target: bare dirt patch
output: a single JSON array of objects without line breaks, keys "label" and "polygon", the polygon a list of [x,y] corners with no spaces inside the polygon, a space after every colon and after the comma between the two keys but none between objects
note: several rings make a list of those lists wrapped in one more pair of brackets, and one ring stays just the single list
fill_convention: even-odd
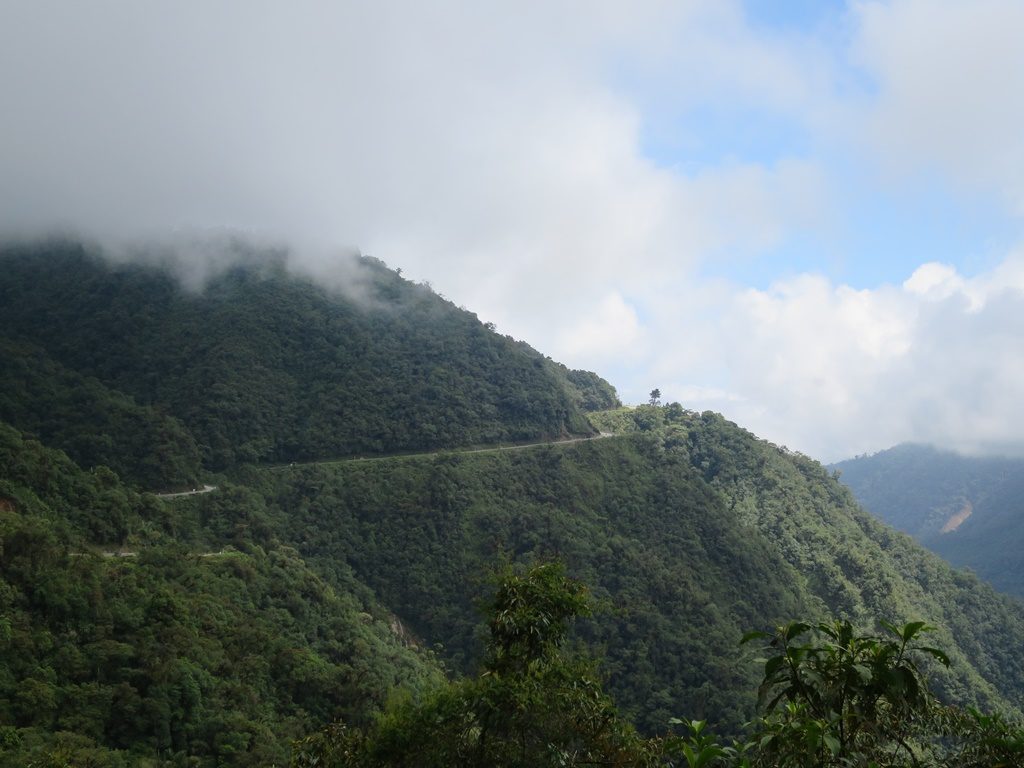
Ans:
[{"label": "bare dirt patch", "polygon": [[952,516],[944,525],[941,529],[941,534],[949,533],[954,531],[972,514],[973,510],[971,502],[965,501],[963,508],[957,513]]}]

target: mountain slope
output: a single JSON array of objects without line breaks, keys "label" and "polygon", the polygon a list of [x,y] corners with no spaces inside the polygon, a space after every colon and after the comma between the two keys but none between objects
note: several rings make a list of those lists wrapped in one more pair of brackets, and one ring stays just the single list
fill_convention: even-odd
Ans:
[{"label": "mountain slope", "polygon": [[194,485],[200,473],[199,451],[194,439],[180,422],[152,407],[140,406],[129,397],[106,387],[95,379],[83,377],[52,360],[41,348],[25,343],[15,343],[0,337],[0,420],[35,436],[48,445],[62,449],[79,464],[86,467],[104,465],[114,470],[124,479],[148,489],[164,489],[179,485]]},{"label": "mountain slope", "polygon": [[608,604],[608,611],[581,632],[582,637],[605,653],[610,688],[619,704],[647,731],[659,731],[672,715],[702,716],[734,729],[752,713],[755,667],[745,661],[736,644],[743,632],[797,616],[841,615],[869,627],[879,618],[899,623],[922,618],[941,627],[936,642],[952,652],[953,670],[932,670],[938,687],[948,699],[1014,711],[1024,700],[1024,666],[1017,651],[1024,640],[1024,619],[1020,607],[872,519],[857,506],[850,494],[815,461],[780,450],[712,414],[692,414],[676,407],[633,410],[636,432],[623,437],[512,453],[460,454],[295,468],[244,478],[267,494],[290,543],[326,574],[335,563],[347,563],[427,643],[443,643],[447,660],[464,670],[471,669],[476,626],[472,600],[485,588],[475,582],[494,559],[558,556]]},{"label": "mountain slope", "polygon": [[[58,754],[70,765],[137,765],[147,758],[178,765],[191,755],[198,765],[267,765],[287,761],[290,742],[331,718],[365,722],[397,684],[415,688],[440,676],[428,659],[407,648],[389,627],[390,618],[354,579],[334,576],[338,589],[331,588],[289,548],[269,545],[226,549],[170,538],[160,528],[182,528],[180,502],[162,502],[122,487],[108,470],[84,473],[63,455],[21,438],[15,431],[0,423],[0,744],[0,766],[22,766]],[[259,498],[244,494],[233,502],[237,511],[247,507],[250,520],[258,516]],[[102,555],[103,550],[120,551],[120,556]]]},{"label": "mountain slope", "polygon": [[591,433],[582,408],[607,402],[608,392],[585,377],[577,387],[570,372],[521,343],[493,332],[470,313],[456,308],[428,288],[408,282],[372,258],[347,265],[346,293],[329,291],[287,271],[283,254],[243,251],[199,291],[186,290],[169,270],[156,266],[114,265],[74,244],[9,247],[0,253],[0,326],[9,337],[41,347],[57,364],[181,420],[196,439],[207,468],[219,469],[241,461],[286,461],[363,453],[395,452]]},{"label": "mountain slope", "polygon": [[[743,633],[797,617],[845,616],[868,628],[878,619],[930,621],[955,662],[950,670],[929,669],[943,697],[1017,714],[1024,699],[1024,619],[1020,607],[865,514],[820,464],[770,445],[712,413],[694,414],[676,404],[585,415],[586,410],[615,403],[613,389],[596,375],[570,371],[369,259],[354,263],[345,295],[291,274],[275,254],[237,255],[201,289],[186,289],[164,267],[110,264],[74,245],[47,245],[0,254],[0,349],[21,371],[0,380],[15,429],[0,429],[0,599],[12,621],[0,673],[7,709],[0,708],[0,740],[18,742],[22,761],[42,759],[72,736],[113,766],[139,759],[233,765],[280,763],[288,739],[328,719],[365,720],[396,683],[415,689],[438,668],[410,646],[431,647],[457,672],[473,670],[480,626],[474,605],[495,562],[557,557],[593,588],[604,609],[575,636],[602,654],[611,693],[645,731],[662,731],[671,716],[707,718],[732,731],[754,713],[757,666],[736,644]],[[106,451],[89,459],[131,474],[131,455],[171,424],[193,440],[207,470],[222,469],[216,492],[167,501],[137,493],[101,465],[87,472],[22,434],[21,429],[75,451],[79,437],[93,437]],[[471,445],[597,434],[598,430],[622,433],[608,439],[471,453]],[[452,449],[428,455],[383,457],[427,449]]]},{"label": "mountain slope", "polygon": [[921,543],[958,567],[967,566],[1002,591],[1024,598],[1024,460],[999,457],[967,457],[925,446],[902,445],[874,455],[848,460],[835,465],[843,480],[867,509],[892,525],[911,534]]}]

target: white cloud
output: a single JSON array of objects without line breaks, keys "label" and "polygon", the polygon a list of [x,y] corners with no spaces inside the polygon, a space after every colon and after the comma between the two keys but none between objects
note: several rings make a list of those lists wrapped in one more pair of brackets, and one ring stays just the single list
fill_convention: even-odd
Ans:
[{"label": "white cloud", "polygon": [[560,360],[578,356],[594,362],[602,362],[606,365],[615,361],[634,360],[649,353],[646,336],[634,308],[617,292],[611,292],[588,311],[579,314],[576,321],[557,334],[554,340],[554,351]]},{"label": "white cloud", "polygon": [[755,254],[827,215],[829,190],[820,168],[801,158],[766,164],[735,159],[720,167],[660,168],[642,154],[640,108],[609,76],[609,61],[661,67],[674,108],[735,93],[786,108],[810,102],[805,56],[759,39],[747,29],[736,4],[712,0],[631,4],[551,2],[486,7],[461,3],[288,4],[182,3],[141,7],[111,0],[91,5],[45,1],[4,7],[0,21],[0,99],[17,107],[0,126],[0,229],[46,227],[56,222],[101,235],[146,236],[172,229],[227,228],[296,243],[313,263],[331,246],[356,246],[422,279],[489,320],[574,364],[598,364],[592,329],[607,326],[608,295],[627,296],[646,313],[691,280],[696,264],[711,257]]},{"label": "white cloud", "polygon": [[864,122],[870,139],[884,154],[887,164],[897,170],[928,173],[937,170],[972,190],[997,190],[1017,215],[1024,215],[1024,101],[1024,48],[1019,44],[1024,27],[1024,6],[1016,0],[895,0],[891,2],[860,2],[854,6],[859,25],[854,54],[876,81],[878,93]]},{"label": "white cloud", "polygon": [[[120,239],[178,230],[239,230],[297,245],[310,270],[326,275],[339,246],[355,246],[390,263],[571,366],[597,368],[637,401],[654,387],[690,406],[718,408],[768,437],[829,459],[909,438],[954,441],[961,445],[1003,445],[1024,428],[1024,415],[1009,396],[1019,373],[1016,360],[1024,259],[1013,257],[980,276],[966,277],[949,265],[926,263],[900,284],[859,291],[816,275],[789,276],[760,291],[704,277],[710,265],[745,265],[842,219],[842,175],[829,165],[837,154],[854,165],[875,153],[885,169],[938,172],[971,187],[995,189],[1024,213],[1024,63],[1018,42],[1024,11],[1011,1],[856,3],[846,32],[878,91],[864,94],[828,40],[754,30],[735,1],[529,2],[504,5],[440,2],[335,3],[301,0],[285,5],[242,2],[149,4],[39,0],[0,6],[0,232],[65,226]],[[808,135],[804,154],[700,155],[709,139],[684,118],[702,108],[777,116],[783,126]],[[696,148],[670,162],[645,155],[644,138],[652,123],[679,127],[678,146]]]},{"label": "white cloud", "polygon": [[917,268],[914,272],[903,284],[904,289],[911,293],[919,296],[937,299],[944,299],[958,292],[962,292],[966,283],[953,266],[934,262],[929,262]]},{"label": "white cloud", "polygon": [[967,278],[946,265],[925,264],[900,286],[884,286],[871,290],[855,290],[818,276],[804,275],[776,283],[767,290],[737,290],[725,313],[730,319],[715,339],[722,346],[727,384],[722,390],[668,389],[665,395],[682,399],[689,407],[719,409],[760,434],[824,459],[834,460],[909,440],[931,442],[971,452],[1024,452],[1024,401],[1019,397],[1024,371],[1024,284],[1020,279],[1024,254],[1014,253],[994,270]]},{"label": "white cloud", "polygon": [[522,3],[511,6],[403,3],[337,4],[308,0],[283,6],[246,3],[178,3],[145,7],[111,0],[89,5],[44,1],[4,6],[0,20],[0,99],[13,106],[0,129],[0,228],[46,228],[56,222],[93,233],[144,236],[175,228],[231,228],[292,241],[358,247],[441,287],[444,292],[540,345],[540,330],[559,327],[622,281],[627,294],[655,270],[663,281],[678,280],[710,253],[736,248],[749,251],[779,242],[791,228],[821,213],[825,184],[812,162],[788,159],[770,167],[738,161],[686,175],[656,166],[641,153],[639,108],[609,82],[608,61],[637,61],[660,51],[677,65],[670,78],[681,85],[700,77],[700,91],[673,93],[674,104],[718,92],[781,92],[761,99],[788,99],[802,90],[796,57],[781,47],[757,45],[733,3],[705,0],[677,3]]}]

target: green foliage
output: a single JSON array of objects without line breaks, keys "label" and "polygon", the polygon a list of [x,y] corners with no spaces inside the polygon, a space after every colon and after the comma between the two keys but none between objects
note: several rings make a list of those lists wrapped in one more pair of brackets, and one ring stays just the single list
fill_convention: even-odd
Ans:
[{"label": "green foliage", "polygon": [[581,584],[567,578],[561,563],[551,563],[535,567],[523,577],[516,575],[509,567],[500,577],[497,591],[490,607],[490,636],[488,669],[496,673],[506,674],[524,671],[539,660],[552,657],[562,645],[571,619],[590,614],[587,592]]},{"label": "green foliage", "polygon": [[725,494],[729,505],[761,532],[803,576],[806,586],[822,599],[829,613],[865,627],[879,618],[900,625],[915,616],[928,615],[938,628],[935,641],[949,652],[953,666],[929,670],[936,691],[947,701],[1018,713],[1024,692],[1024,660],[1017,651],[1024,637],[1024,619],[1018,603],[995,593],[972,575],[957,572],[901,534],[895,533],[859,508],[849,491],[816,461],[759,440],[716,415],[706,413],[692,419],[688,428],[691,459],[713,486]]},{"label": "green foliage", "polygon": [[914,655],[927,654],[948,665],[946,654],[932,647],[916,644],[920,635],[930,629],[922,622],[914,622],[899,628],[886,624],[887,637],[859,635],[848,621],[817,624],[817,639],[805,639],[812,626],[798,621],[779,628],[768,646],[772,654],[766,661],[758,698],[766,702],[767,716],[760,721],[757,737],[761,755],[758,760],[774,765],[841,766],[853,764],[912,762],[919,750],[912,742],[914,732],[929,712],[932,701]]},{"label": "green foliage", "polygon": [[1024,726],[1020,722],[1012,723],[999,713],[985,714],[973,708],[964,709],[938,706],[933,709],[931,721],[942,750],[942,768],[1017,768],[1024,765]]},{"label": "green foliage", "polygon": [[[333,292],[288,272],[279,254],[236,253],[235,265],[214,276],[201,291],[186,290],[169,271],[153,266],[114,266],[72,244],[43,244],[0,251],[0,325],[8,336],[40,348],[68,374],[97,380],[95,400],[112,390],[124,401],[170,415],[185,425],[198,444],[206,467],[220,469],[239,462],[285,461],[533,440],[592,431],[581,409],[607,403],[615,395],[608,384],[592,374],[568,371],[524,344],[489,330],[471,313],[459,309],[426,287],[406,281],[372,258],[338,266],[349,278]],[[62,405],[62,423],[53,429],[58,442],[96,427],[97,433],[123,439],[107,416],[77,418]],[[35,430],[49,404],[68,399],[61,391],[35,399],[15,396],[19,427]]]},{"label": "green foliage", "polygon": [[681,746],[689,765],[702,764],[733,768],[952,768],[1009,768],[1024,765],[1024,726],[1010,724],[1002,717],[940,705],[931,693],[917,660],[931,658],[949,664],[944,651],[918,643],[921,635],[932,630],[920,621],[899,627],[884,623],[885,636],[859,634],[847,621],[821,623],[790,622],[771,633],[751,632],[743,640],[769,639],[759,694],[766,713],[752,724],[753,729],[744,742],[725,749],[713,736],[702,733],[703,723],[691,723],[692,734]]},{"label": "green foliage", "polygon": [[767,639],[764,675],[758,694],[764,711],[744,738],[726,747],[699,721],[670,720],[685,732],[643,740],[618,715],[610,698],[603,694],[591,662],[562,650],[568,621],[589,608],[583,585],[566,578],[558,562],[533,567],[521,574],[505,568],[489,608],[490,638],[484,666],[476,677],[439,686],[421,699],[403,698],[371,726],[356,730],[337,723],[297,744],[292,766],[307,767],[462,766],[686,766],[692,768],[991,768],[1019,766],[1024,758],[1024,730],[1000,717],[938,705],[930,692],[918,660],[929,657],[948,665],[946,653],[919,641],[931,628],[918,621],[898,627],[883,623],[884,636],[860,634],[848,621],[786,623],[773,633],[751,632],[743,640]]},{"label": "green foliage", "polygon": [[16,343],[0,338],[0,419],[52,446],[63,450],[82,467],[107,466],[125,480],[148,490],[163,489],[195,485],[199,474],[199,451],[193,438],[179,421],[151,407],[139,406],[129,397],[109,389],[96,380],[78,375],[48,358],[44,350],[24,343]]},{"label": "green foliage", "polygon": [[673,734],[663,738],[663,750],[669,765],[676,766],[684,765],[688,768],[721,768],[726,765],[735,768],[751,768],[751,756],[755,750],[756,744],[737,740],[729,747],[719,743],[718,738],[706,730],[706,721],[685,721],[672,717],[669,723],[676,726],[683,725],[687,732],[681,736]]},{"label": "green foliage", "polygon": [[618,407],[589,415],[590,422],[602,432],[622,435],[638,432],[657,432],[667,429],[674,433],[678,433],[681,427],[698,417],[698,413],[684,409],[679,403],[671,403],[663,407],[651,404],[628,407]]},{"label": "green foliage", "polygon": [[[486,587],[480,577],[502,553],[520,561],[559,555],[577,577],[591,583],[598,599],[609,608],[597,620],[580,622],[577,635],[607,656],[610,692],[644,731],[657,733],[675,712],[687,710],[734,730],[753,714],[752,673],[735,660],[735,643],[747,626],[772,624],[809,608],[795,589],[800,577],[757,534],[743,528],[679,451],[665,450],[660,440],[616,438],[523,451],[438,456],[296,468],[238,479],[264,485],[284,538],[324,573],[344,562],[428,645],[442,644],[444,659],[459,671],[470,673],[479,662],[476,600],[484,598]],[[195,503],[201,507],[214,501],[200,498]]]},{"label": "green foliage", "polygon": [[583,370],[571,370],[565,369],[564,375],[578,399],[579,407],[587,413],[620,407],[621,403],[614,387],[608,382],[595,373]]},{"label": "green foliage", "polygon": [[[653,405],[583,415],[591,407],[618,404],[608,384],[592,374],[569,371],[370,259],[353,262],[341,294],[289,275],[280,257],[248,255],[200,289],[187,290],[165,269],[107,264],[73,245],[12,249],[0,255],[0,318],[4,332],[0,405],[21,431],[0,427],[0,736],[7,763],[262,765],[283,761],[287,742],[332,719],[348,723],[318,737],[311,753],[334,761],[406,754],[433,742],[426,765],[486,759],[569,763],[579,754],[638,755],[691,766],[749,765],[758,755],[744,744],[718,745],[710,731],[736,736],[756,711],[756,674],[735,651],[744,628],[774,626],[788,616],[839,617],[830,643],[871,669],[871,647],[841,629],[930,615],[952,664],[924,657],[919,666],[942,701],[1004,711],[1010,720],[949,709],[936,727],[968,765],[987,754],[1012,765],[1019,733],[1012,724],[1024,691],[1024,621],[1019,607],[870,518],[820,464],[756,438],[714,414]],[[485,593],[480,574],[503,555],[519,565],[559,556],[573,575],[590,583],[603,612],[586,618],[581,592],[554,569],[532,579],[513,571],[485,653],[474,605]],[[571,445],[290,466],[292,460],[461,447],[592,433],[595,428],[621,436]],[[782,699],[765,720],[831,754],[831,720],[803,702],[811,688]],[[195,478],[197,450],[208,468],[229,468],[215,493],[166,502],[124,486],[117,475],[147,487]],[[675,712],[694,715],[684,735],[644,742],[615,713],[605,687],[644,734],[660,733]],[[432,647],[456,671],[480,675],[442,685],[434,659],[417,646]],[[944,742],[913,731],[914,745],[953,766]],[[65,455],[24,437],[24,430],[91,466],[84,473]],[[605,681],[574,647],[604,658]],[[824,651],[806,651],[805,670],[827,664]],[[399,683],[411,690],[373,718]],[[271,471],[248,462],[286,462]],[[892,705],[887,693],[874,714]]]},{"label": "green foliage", "polygon": [[1024,527],[1020,524],[1024,494],[1024,460],[1004,457],[968,457],[924,446],[905,444],[874,455],[841,462],[834,467],[865,508],[895,527],[912,535],[922,544],[958,567],[967,566],[998,589],[1024,598]]},{"label": "green foliage", "polygon": [[[162,503],[124,488],[109,471],[82,472],[62,454],[46,449],[0,424],[0,746],[0,766],[88,765],[93,766],[161,765],[230,766],[283,764],[291,740],[336,717],[365,723],[397,684],[419,688],[441,677],[429,658],[408,647],[390,626],[391,618],[352,577],[329,586],[289,547],[253,542],[251,529],[231,532],[240,549],[196,543],[191,549],[163,534],[159,527],[187,529],[188,501]],[[225,489],[236,521],[245,505],[259,505],[258,497]]]},{"label": "green foliage", "polygon": [[659,733],[670,716],[683,712],[708,721],[714,730],[733,735],[755,714],[754,673],[737,658],[735,643],[748,627],[774,626],[789,616],[839,616],[855,626],[869,625],[878,617],[898,625],[920,615],[935,617],[936,643],[947,649],[954,664],[927,670],[943,700],[1016,714],[1024,688],[1024,619],[1018,606],[951,568],[860,511],[848,493],[818,463],[758,440],[716,415],[645,406],[620,413],[661,425],[612,439],[523,451],[449,455],[306,467],[239,476],[239,480],[261,488],[280,535],[328,579],[339,563],[349,566],[429,647],[440,643],[442,656],[454,669],[468,674],[477,665],[478,627],[474,602],[486,593],[478,577],[503,552],[515,560],[558,555],[609,609],[596,620],[577,623],[576,636],[604,658],[609,692],[643,733]]},{"label": "green foliage", "polygon": [[[91,739],[96,748],[150,755],[165,750],[236,764],[282,754],[283,744],[319,722],[342,715],[351,724],[365,722],[398,680],[427,680],[429,667],[395,651],[404,642],[434,647],[455,668],[469,672],[480,663],[474,598],[484,594],[477,576],[502,552],[519,561],[559,554],[574,574],[592,583],[605,612],[577,623],[572,637],[605,657],[606,687],[645,733],[660,733],[673,713],[689,712],[732,736],[755,714],[754,675],[736,654],[735,643],[745,627],[774,625],[787,615],[823,616],[832,609],[857,626],[876,613],[894,622],[915,611],[936,616],[949,628],[935,633],[955,663],[928,670],[944,700],[1008,711],[1021,690],[1020,611],[869,519],[818,464],[759,441],[714,415],[645,407],[635,415],[658,426],[618,438],[510,452],[458,454],[240,472],[215,493],[165,503],[127,490],[105,469],[83,474],[66,457],[0,429],[0,496],[9,515],[2,541],[9,558],[5,580],[18,606],[0,635],[44,637],[43,645],[18,645],[19,667],[7,673],[8,723],[45,753],[62,727]],[[40,649],[74,647],[85,636],[88,674]],[[204,706],[182,710],[180,692],[191,689],[172,659],[186,659]],[[137,553],[134,559],[85,555],[100,544]],[[85,709],[61,715],[69,700]],[[120,713],[117,727],[101,713]],[[164,644],[169,656],[146,652]]]},{"label": "green foliage", "polygon": [[335,727],[299,745],[292,766],[414,766],[418,768],[583,766],[587,765],[652,766],[659,763],[660,744],[641,739],[617,713],[609,698],[603,693],[591,662],[562,650],[568,621],[588,609],[588,600],[582,584],[566,578],[562,565],[548,562],[520,574],[505,570],[491,606],[487,661],[477,677],[441,686],[419,701],[407,700],[393,707],[374,726],[361,732]]},{"label": "green foliage", "polygon": [[918,538],[935,536],[952,516],[961,510],[966,502],[979,502],[988,490],[1002,483],[1012,475],[1016,461],[1000,458],[989,459],[959,456],[954,453],[922,445],[902,444],[876,454],[843,461],[832,466],[865,507],[895,527]]}]

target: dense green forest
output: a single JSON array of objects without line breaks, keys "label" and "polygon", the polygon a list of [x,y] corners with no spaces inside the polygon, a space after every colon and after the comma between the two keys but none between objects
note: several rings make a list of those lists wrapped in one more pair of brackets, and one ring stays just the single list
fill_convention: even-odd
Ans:
[{"label": "dense green forest", "polygon": [[866,625],[880,618],[897,623],[922,618],[941,626],[939,636],[955,662],[951,671],[935,670],[937,689],[953,699],[1014,710],[1023,699],[1024,665],[1017,651],[1024,639],[1024,618],[1018,604],[996,594],[972,576],[957,572],[862,511],[849,494],[819,463],[769,445],[716,415],[646,406],[594,418],[604,428],[628,418],[635,430],[619,437],[520,452],[502,451],[289,468],[273,473],[252,473],[239,480],[262,489],[279,515],[290,542],[322,570],[346,562],[425,642],[444,644],[443,656],[457,670],[473,669],[477,622],[472,600],[484,593],[466,589],[498,557],[560,556],[608,610],[580,628],[581,638],[603,652],[610,693],[643,731],[654,732],[683,711],[730,732],[752,714],[754,670],[738,653],[736,642],[747,629],[771,626],[792,617],[838,615]]},{"label": "dense green forest", "polygon": [[[164,531],[180,529],[178,503],[127,490],[105,467],[84,473],[62,454],[22,438],[6,425],[0,427],[0,766],[24,766],[34,759],[41,765],[128,766],[159,758],[160,764],[229,765],[265,765],[287,762],[290,741],[333,719],[365,723],[397,683],[415,690],[440,677],[433,659],[411,649],[394,630],[395,620],[352,575],[335,569],[330,585],[293,549],[268,542],[265,546],[171,536]],[[262,500],[242,488],[224,493],[218,503],[229,509],[233,525],[258,525]]]},{"label": "dense green forest", "polygon": [[946,667],[951,662],[942,650],[925,644],[933,629],[921,621],[898,626],[883,622],[879,633],[862,633],[846,620],[817,623],[790,622],[769,632],[748,632],[741,643],[757,642],[766,655],[759,692],[761,714],[748,724],[745,736],[726,744],[700,720],[671,719],[672,731],[653,737],[640,736],[603,690],[592,660],[564,643],[571,620],[590,614],[592,604],[585,585],[565,576],[564,566],[555,560],[516,570],[508,566],[497,576],[494,595],[487,603],[489,633],[485,657],[477,675],[433,686],[418,699],[393,700],[382,717],[363,727],[336,723],[297,743],[292,768],[475,768],[603,765],[636,768],[839,768],[1010,768],[1024,763],[1024,729],[999,716],[946,705],[935,698],[920,662],[929,658]]},{"label": "dense green forest", "polygon": [[[288,271],[284,255],[244,253],[201,287],[184,288],[171,272],[154,265],[111,264],[82,246],[61,243],[6,248],[0,264],[0,431],[0,765],[243,766],[329,758],[337,765],[379,764],[341,761],[340,752],[415,738],[479,750],[477,766],[498,754],[509,765],[530,728],[561,738],[567,728],[576,754],[694,765],[676,748],[705,746],[725,761],[727,740],[758,728],[802,728],[805,721],[759,707],[763,649],[738,643],[748,630],[773,630],[800,616],[819,628],[818,639],[841,625],[861,639],[889,624],[927,621],[949,664],[924,653],[912,673],[943,702],[1019,716],[1024,700],[1024,610],[968,573],[959,572],[863,511],[835,476],[813,460],[767,443],[715,414],[690,412],[678,404],[621,408],[613,388],[596,374],[568,370],[371,259],[351,264],[353,287],[328,290]],[[148,492],[202,483],[217,486],[212,492],[169,498]],[[495,610],[511,633],[523,615],[535,643],[495,631]],[[892,678],[885,639],[856,647],[879,650],[878,680]],[[803,653],[808,675],[824,675],[829,652]],[[666,737],[672,718],[709,722]],[[532,624],[534,598],[556,612]],[[478,739],[480,717],[492,724],[495,741]],[[892,746],[892,729],[871,748]],[[495,598],[494,569],[506,574]]]},{"label": "dense green forest", "polygon": [[51,360],[43,349],[24,342],[16,343],[0,337],[0,420],[36,436],[47,445],[58,446],[83,467],[105,466],[147,489],[162,489],[181,484],[194,485],[201,471],[199,450],[193,437],[177,419],[162,413],[157,408],[137,405],[130,397],[106,387],[96,379],[84,377]]},{"label": "dense green forest", "polygon": [[[284,254],[246,251],[199,290],[186,290],[171,272],[153,265],[113,264],[78,244],[54,243],[0,249],[0,328],[16,345],[5,341],[4,354],[24,355],[25,343],[41,349],[48,358],[39,364],[59,374],[35,401],[16,403],[5,410],[10,422],[90,461],[106,455],[101,447],[77,445],[69,427],[46,427],[47,408],[80,397],[73,374],[88,379],[103,410],[94,420],[95,433],[119,440],[123,432],[102,429],[134,403],[154,418],[166,415],[158,427],[174,434],[167,447],[180,467],[176,480],[186,486],[194,471],[193,446],[175,430],[179,421],[197,443],[204,467],[218,470],[239,462],[292,461],[324,457],[534,440],[591,432],[583,410],[618,404],[611,386],[591,373],[569,371],[520,342],[501,335],[422,285],[411,283],[373,259],[359,259],[346,267],[352,274],[349,291],[331,291],[288,272]],[[126,479],[149,483],[152,472],[125,465]],[[27,370],[10,384],[26,388],[38,371]]]},{"label": "dense green forest", "polygon": [[904,444],[876,454],[845,461],[834,465],[863,506],[891,525],[912,535],[922,544],[958,567],[967,567],[1002,591],[1024,598],[1024,460],[1004,457],[971,457],[920,445]]}]

